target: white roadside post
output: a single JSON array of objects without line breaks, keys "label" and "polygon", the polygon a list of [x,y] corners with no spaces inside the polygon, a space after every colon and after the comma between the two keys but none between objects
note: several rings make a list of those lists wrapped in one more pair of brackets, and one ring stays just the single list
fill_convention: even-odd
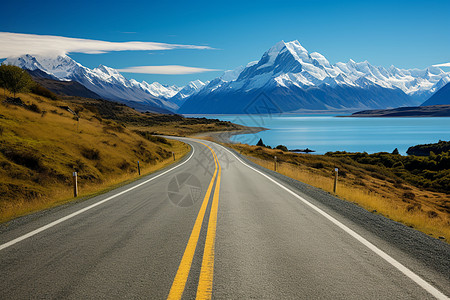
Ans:
[{"label": "white roadside post", "polygon": [[277,170],[277,156],[274,156],[274,169],[276,173]]},{"label": "white roadside post", "polygon": [[335,195],[336,193],[337,186],[338,176],[338,168],[335,168],[335,175],[334,186],[333,191]]},{"label": "white roadside post", "polygon": [[78,195],[78,191],[77,180],[77,172],[73,172],[73,181],[74,195],[75,199]]}]

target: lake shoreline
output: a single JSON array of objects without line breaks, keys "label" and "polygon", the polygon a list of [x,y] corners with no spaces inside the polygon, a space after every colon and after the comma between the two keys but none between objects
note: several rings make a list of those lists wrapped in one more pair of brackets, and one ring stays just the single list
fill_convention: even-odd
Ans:
[{"label": "lake shoreline", "polygon": [[439,117],[450,117],[450,105],[434,105],[432,106],[403,107],[398,108],[390,109],[365,110],[353,113],[352,115],[344,116],[336,116],[339,117],[347,117],[370,118],[393,118],[397,117],[404,118],[416,118]]},{"label": "lake shoreline", "polygon": [[447,117],[437,118],[439,117],[428,118],[424,117],[416,118],[395,117],[389,118],[344,118],[333,115],[305,115],[285,114],[277,117],[273,115],[208,115],[207,118],[215,118],[225,121],[229,121],[257,129],[240,131],[213,133],[212,135],[224,142],[239,143],[255,145],[261,138],[264,144],[274,147],[278,145],[283,145],[290,149],[304,149],[308,148],[317,151],[313,154],[322,154],[339,151],[376,153],[381,152],[392,152],[397,147],[401,155],[405,155],[408,148],[415,145],[422,144],[436,143],[440,140],[450,140],[450,124]]},{"label": "lake shoreline", "polygon": [[236,135],[251,134],[255,134],[264,131],[270,130],[270,129],[262,127],[248,127],[248,128],[240,130],[227,131],[205,132],[199,133],[192,136],[192,137],[201,138],[202,138],[208,137],[220,143],[232,144],[237,143],[240,143],[236,141],[232,141],[231,138],[232,137]]}]

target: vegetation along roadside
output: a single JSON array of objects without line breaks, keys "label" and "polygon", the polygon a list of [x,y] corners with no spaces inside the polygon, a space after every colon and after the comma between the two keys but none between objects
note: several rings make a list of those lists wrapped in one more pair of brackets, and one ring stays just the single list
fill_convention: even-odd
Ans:
[{"label": "vegetation along roadside", "polygon": [[181,116],[139,112],[124,105],[109,101],[57,95],[38,85],[31,82],[25,73],[20,73],[28,83],[12,90],[3,83],[0,89],[0,222],[4,222],[16,217],[64,203],[73,200],[72,172],[78,172],[79,197],[91,195],[138,178],[137,160],[139,161],[142,176],[162,168],[174,162],[173,153],[177,161],[189,152],[189,146],[184,143],[163,138],[154,134],[177,135],[183,136],[204,131],[231,130],[238,130],[245,127],[226,122],[201,118],[185,118]]},{"label": "vegetation along roadside", "polygon": [[[276,171],[284,175],[322,189],[333,194],[335,169],[339,169],[336,195],[341,198],[355,203],[374,213],[378,213],[440,239],[450,240],[450,152],[441,152],[437,151],[426,156],[418,156],[414,155],[404,156],[395,153],[377,153],[373,154],[361,153],[329,152],[324,155],[302,154],[285,151],[285,147],[277,147],[273,150],[263,146],[252,146],[244,144],[227,144],[232,148],[244,155],[252,161],[263,167],[274,170],[276,165]],[[450,143],[441,141],[437,144],[415,146],[412,151],[420,151],[425,152],[429,149],[446,149]],[[275,163],[275,155],[278,161]]]}]

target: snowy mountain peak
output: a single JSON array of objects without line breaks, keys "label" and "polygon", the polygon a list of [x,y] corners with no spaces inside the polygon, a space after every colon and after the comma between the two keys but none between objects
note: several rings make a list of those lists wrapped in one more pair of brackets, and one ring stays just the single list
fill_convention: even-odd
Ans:
[{"label": "snowy mountain peak", "polygon": [[205,83],[199,80],[197,80],[189,82],[188,86],[191,87],[196,90],[203,87],[205,84]]},{"label": "snowy mountain peak", "polygon": [[4,63],[6,64],[15,65],[25,69],[34,70],[39,69],[62,80],[68,80],[69,75],[75,71],[80,68],[84,68],[79,64],[66,55],[49,57],[36,55],[34,56],[26,54],[19,57],[7,58]]},{"label": "snowy mountain peak", "polygon": [[296,40],[291,42],[285,43],[286,48],[289,50],[296,59],[297,60],[309,60],[310,58],[308,54],[308,51]]},{"label": "snowy mountain peak", "polygon": [[286,48],[286,44],[283,40],[277,43],[273,46],[270,48],[269,49],[266,53],[271,53],[278,54],[285,46]]},{"label": "snowy mountain peak", "polygon": [[209,84],[209,81],[205,83],[199,80],[195,80],[190,82],[185,86],[181,89],[180,89],[178,93],[171,98],[171,100],[180,105],[183,104],[186,99],[191,96],[199,92],[204,89],[203,88]]},{"label": "snowy mountain peak", "polygon": [[[440,86],[444,84],[450,75],[435,67],[431,67],[423,70],[413,69],[406,70],[393,67],[387,68],[371,65],[368,61],[356,62],[351,59],[346,63],[339,62],[332,65],[322,54],[315,52],[310,53],[297,41],[285,42],[280,41],[265,52],[261,57],[259,61],[250,63],[244,68],[231,75],[234,71],[227,71],[222,76],[215,79],[199,92],[192,94],[180,110],[182,112],[199,112],[195,105],[204,109],[208,106],[207,101],[211,99],[211,106],[208,112],[220,113],[219,108],[227,112],[239,111],[249,98],[256,97],[262,92],[285,104],[287,111],[308,107],[312,109],[373,108],[419,104],[425,100]],[[231,108],[215,105],[219,99],[225,99],[237,107]]]},{"label": "snowy mountain peak", "polygon": [[169,86],[163,85],[158,82],[154,82],[151,84],[146,83],[148,82],[143,81],[141,84],[147,89],[149,93],[156,97],[167,99],[169,99],[175,96],[182,88],[178,87],[174,85],[173,86]]},{"label": "snowy mountain peak", "polygon": [[317,52],[314,52],[310,54],[310,57],[314,60],[316,60],[319,64],[323,66],[330,67],[330,64],[328,60],[321,54]]},{"label": "snowy mountain peak", "polygon": [[93,70],[95,70],[103,73],[110,76],[116,76],[121,74],[117,71],[117,70],[103,65],[99,65],[98,67]]},{"label": "snowy mountain peak", "polygon": [[36,57],[27,54],[22,56],[17,57],[13,57],[7,58],[4,62],[4,64],[8,65],[12,65],[19,66],[26,69],[31,70],[41,69],[43,68],[36,58]]},{"label": "snowy mountain peak", "polygon": [[9,64],[18,66],[24,69],[34,70],[38,69],[51,75],[60,80],[78,82],[104,99],[113,100],[126,103],[133,107],[141,109],[156,109],[156,111],[166,112],[177,109],[178,105],[166,99],[174,96],[180,90],[177,87],[152,90],[147,83],[141,83],[133,79],[128,80],[115,69],[102,65],[94,69],[90,69],[81,65],[66,55],[49,57],[26,55],[18,57],[5,59],[5,64]]},{"label": "snowy mountain peak", "polygon": [[237,79],[244,68],[243,66],[240,66],[233,70],[226,70],[220,78],[221,80],[226,82],[233,81]]}]

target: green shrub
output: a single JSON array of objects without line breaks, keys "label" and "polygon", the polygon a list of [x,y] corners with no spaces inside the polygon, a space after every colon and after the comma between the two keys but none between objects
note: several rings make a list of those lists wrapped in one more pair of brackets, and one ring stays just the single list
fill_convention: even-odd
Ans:
[{"label": "green shrub", "polygon": [[92,160],[100,160],[100,154],[99,150],[92,148],[83,148],[81,151],[81,155],[87,159]]},{"label": "green shrub", "polygon": [[23,166],[29,169],[40,172],[43,172],[47,169],[43,165],[39,156],[36,154],[30,151],[19,149],[10,148],[8,149],[2,149],[0,150],[6,158],[15,163]]},{"label": "green shrub", "polygon": [[288,152],[288,148],[286,146],[282,145],[279,145],[274,148],[287,152]]},{"label": "green shrub", "polygon": [[31,85],[30,92],[53,100],[57,100],[57,96],[54,93],[40,85],[36,83],[36,84]]}]

